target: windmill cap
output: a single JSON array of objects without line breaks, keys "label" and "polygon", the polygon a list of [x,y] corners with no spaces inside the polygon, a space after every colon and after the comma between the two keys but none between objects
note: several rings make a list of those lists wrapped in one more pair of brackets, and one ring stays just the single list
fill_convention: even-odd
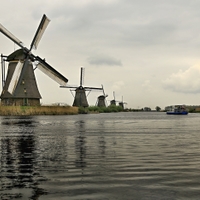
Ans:
[{"label": "windmill cap", "polygon": [[12,53],[7,57],[7,61],[20,60],[24,60],[25,59],[25,55],[23,49],[19,49],[17,50]]}]

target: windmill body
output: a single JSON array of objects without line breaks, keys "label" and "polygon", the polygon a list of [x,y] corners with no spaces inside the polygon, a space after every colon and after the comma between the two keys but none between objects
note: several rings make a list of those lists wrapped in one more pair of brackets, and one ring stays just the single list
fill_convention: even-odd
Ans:
[{"label": "windmill body", "polygon": [[111,100],[110,103],[110,105],[116,105],[116,101],[115,100]]},{"label": "windmill body", "polygon": [[125,108],[125,104],[127,104],[127,103],[123,101],[123,96],[122,95],[122,100],[120,101],[119,102],[119,106],[120,106],[124,109]]},{"label": "windmill body", "polygon": [[109,96],[105,94],[104,89],[102,84],[103,95],[98,96],[98,97],[97,101],[96,106],[101,107],[106,107],[106,97]]},{"label": "windmill body", "polygon": [[106,105],[105,101],[106,97],[104,95],[100,95],[98,98],[98,101],[97,106],[100,107],[106,107]]},{"label": "windmill body", "polygon": [[110,101],[110,105],[115,105],[116,106],[115,93],[113,90],[113,97],[114,99]]},{"label": "windmill body", "polygon": [[121,106],[124,110],[124,102],[119,102],[119,106]]},{"label": "windmill body", "polygon": [[89,106],[86,95],[86,91],[83,87],[79,87],[75,89],[75,96],[73,104],[73,106],[80,107],[87,107]]},{"label": "windmill body", "polygon": [[[33,62],[36,62],[37,69],[39,69],[48,76],[61,85],[67,85],[68,79],[66,78],[52,67],[43,59],[38,56],[32,55],[31,51],[33,47],[37,48],[39,42],[50,20],[44,14],[37,30],[29,49],[23,46],[23,43],[12,34],[4,27],[0,23],[0,31],[7,37],[19,46],[21,48],[10,54],[5,61],[9,62],[8,67],[6,79],[3,88],[0,98],[3,105],[39,105],[40,103],[41,96],[38,89],[33,67]],[[4,81],[2,79],[2,84]]]},{"label": "windmill body", "polygon": [[1,103],[4,105],[39,105],[40,103],[41,96],[38,89],[34,72],[32,62],[30,61],[25,69],[23,78],[20,85],[19,86],[18,90],[16,92],[15,96],[12,95],[9,91],[10,91],[10,87],[11,81],[17,69],[17,65],[20,61],[23,65],[25,57],[21,49],[16,51],[13,53],[18,55],[14,57],[12,53],[9,57],[8,55],[7,61],[9,61],[8,67],[6,80],[1,95]]}]

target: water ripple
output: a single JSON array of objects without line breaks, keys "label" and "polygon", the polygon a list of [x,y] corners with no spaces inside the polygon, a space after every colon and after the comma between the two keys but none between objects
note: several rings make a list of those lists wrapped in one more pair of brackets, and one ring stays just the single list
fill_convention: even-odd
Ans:
[{"label": "water ripple", "polygon": [[108,113],[110,114],[66,116],[47,116],[21,117],[1,117],[0,120],[1,131],[0,136],[0,160],[1,171],[0,194],[1,199],[78,199],[107,199],[111,200],[118,199],[171,199],[200,199],[200,171],[199,167],[200,161],[200,123],[199,125],[200,116],[196,114],[190,114],[187,116],[168,116],[164,113]]}]

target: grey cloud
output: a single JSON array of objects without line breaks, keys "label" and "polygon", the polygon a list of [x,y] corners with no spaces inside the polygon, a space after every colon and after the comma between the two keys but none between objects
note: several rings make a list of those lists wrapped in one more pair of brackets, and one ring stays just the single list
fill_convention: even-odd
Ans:
[{"label": "grey cloud", "polygon": [[[185,20],[185,6],[182,4],[173,2],[169,4],[154,0],[150,2],[146,1],[129,1],[127,0],[126,3],[119,1],[112,1],[114,2],[109,4],[101,3],[95,3],[92,1],[83,6],[72,4],[74,3],[66,5],[64,1],[62,6],[52,9],[52,15],[58,19],[58,28],[55,29],[63,30],[64,35],[72,34],[80,40],[90,38],[90,40],[98,40],[102,39],[108,43],[120,46],[128,46],[139,45],[143,46],[148,45],[154,45],[159,43],[168,44],[179,44],[188,40],[189,39],[193,39],[198,30],[194,31],[191,27],[188,29],[191,23],[191,20]],[[193,8],[190,3],[187,3],[188,7],[186,11],[190,13],[190,18],[194,19],[198,18],[197,13],[193,12]],[[182,14],[177,15],[178,11]],[[184,30],[185,34],[182,34]]]},{"label": "grey cloud", "polygon": [[99,65],[97,66],[102,65],[117,66],[122,66],[122,62],[119,60],[111,57],[105,56],[95,56],[97,57],[92,57],[88,58],[88,60],[89,64],[94,65]]}]

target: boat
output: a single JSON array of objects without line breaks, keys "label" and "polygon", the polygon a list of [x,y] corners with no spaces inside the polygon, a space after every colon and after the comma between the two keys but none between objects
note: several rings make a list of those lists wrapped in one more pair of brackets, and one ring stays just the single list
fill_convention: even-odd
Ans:
[{"label": "boat", "polygon": [[188,112],[185,107],[184,105],[174,105],[176,106],[171,106],[171,109],[166,112],[166,114],[173,115],[187,115],[188,113]]}]

